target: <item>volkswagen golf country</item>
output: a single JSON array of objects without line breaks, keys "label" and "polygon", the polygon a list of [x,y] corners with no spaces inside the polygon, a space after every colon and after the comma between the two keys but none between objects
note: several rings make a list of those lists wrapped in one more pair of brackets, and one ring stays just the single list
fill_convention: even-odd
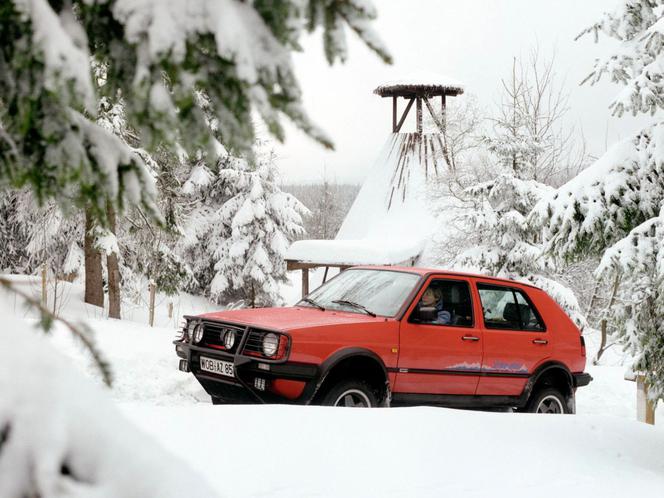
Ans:
[{"label": "volkswagen golf country", "polygon": [[191,372],[216,403],[289,403],[357,407],[424,405],[488,409],[509,408],[538,413],[575,413],[575,390],[591,381],[590,375],[584,372],[586,357],[584,339],[577,327],[553,299],[540,289],[520,282],[477,275],[408,267],[354,267],[340,273],[291,307],[232,310],[185,317],[186,324],[175,342],[180,371]]}]

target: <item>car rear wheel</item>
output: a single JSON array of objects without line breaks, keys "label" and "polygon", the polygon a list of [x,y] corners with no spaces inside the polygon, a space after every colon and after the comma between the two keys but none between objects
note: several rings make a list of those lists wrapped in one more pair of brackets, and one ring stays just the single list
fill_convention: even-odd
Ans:
[{"label": "car rear wheel", "polygon": [[546,388],[536,391],[531,397],[525,411],[532,413],[551,414],[566,414],[570,413],[568,403],[565,397],[558,389],[552,388]]},{"label": "car rear wheel", "polygon": [[321,404],[326,406],[352,407],[357,408],[367,408],[376,407],[378,403],[376,395],[370,386],[362,381],[350,380],[341,382],[336,385],[324,396]]}]

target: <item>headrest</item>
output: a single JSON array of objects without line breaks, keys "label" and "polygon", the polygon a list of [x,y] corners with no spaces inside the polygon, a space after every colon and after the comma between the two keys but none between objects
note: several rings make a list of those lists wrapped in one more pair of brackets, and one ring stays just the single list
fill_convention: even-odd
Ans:
[{"label": "headrest", "polygon": [[518,324],[520,317],[524,323],[528,323],[530,319],[530,315],[531,311],[528,305],[524,304],[519,304],[511,302],[506,304],[503,313],[503,317],[506,321],[511,322]]}]

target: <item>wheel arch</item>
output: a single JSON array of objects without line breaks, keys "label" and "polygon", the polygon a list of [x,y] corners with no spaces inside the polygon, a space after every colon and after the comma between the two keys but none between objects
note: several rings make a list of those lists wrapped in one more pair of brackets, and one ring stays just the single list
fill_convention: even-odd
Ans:
[{"label": "wheel arch", "polygon": [[574,378],[567,366],[559,362],[552,361],[545,363],[538,368],[530,378],[525,386],[523,395],[524,405],[528,401],[533,393],[538,389],[545,386],[558,388],[568,399],[573,399],[574,391]]},{"label": "wheel arch", "polygon": [[374,352],[365,348],[352,347],[340,350],[335,352],[320,365],[320,374],[315,395],[312,400],[316,404],[330,387],[343,378],[356,378],[369,382],[377,391],[379,402],[385,401],[389,394],[389,380],[387,368],[381,358]]}]

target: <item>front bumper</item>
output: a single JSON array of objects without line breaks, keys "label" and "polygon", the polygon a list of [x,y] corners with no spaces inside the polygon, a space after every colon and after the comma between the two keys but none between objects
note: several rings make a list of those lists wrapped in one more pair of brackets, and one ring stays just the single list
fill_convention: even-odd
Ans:
[{"label": "front bumper", "polygon": [[[177,355],[181,358],[179,366],[180,371],[191,372],[210,396],[223,403],[265,403],[308,404],[313,398],[318,387],[319,369],[317,365],[291,362],[274,363],[240,354],[233,354],[206,347],[202,347],[187,343],[175,341]],[[229,377],[200,370],[200,356],[234,363],[234,377]],[[287,384],[303,386],[297,396],[288,396],[278,387]]]}]

